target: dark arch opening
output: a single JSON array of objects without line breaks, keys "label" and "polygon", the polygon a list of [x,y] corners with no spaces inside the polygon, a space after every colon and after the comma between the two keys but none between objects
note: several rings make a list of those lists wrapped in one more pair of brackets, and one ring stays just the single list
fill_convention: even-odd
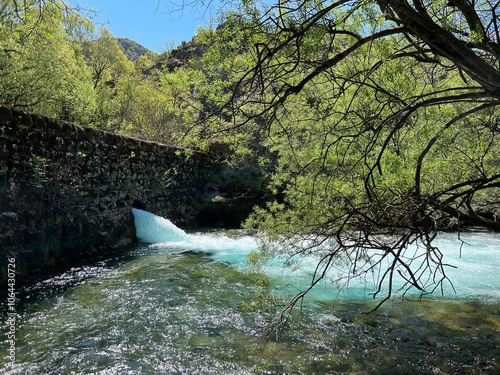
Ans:
[{"label": "dark arch opening", "polygon": [[132,207],[138,209],[142,210],[146,210],[146,208],[144,204],[144,203],[139,200],[135,199],[132,204]]}]

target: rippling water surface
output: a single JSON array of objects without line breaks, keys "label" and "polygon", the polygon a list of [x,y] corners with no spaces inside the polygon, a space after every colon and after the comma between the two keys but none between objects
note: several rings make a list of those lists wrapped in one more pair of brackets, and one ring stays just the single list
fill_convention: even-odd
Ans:
[{"label": "rippling water surface", "polygon": [[[0,350],[0,374],[345,374],[500,374],[500,303],[499,298],[500,236],[482,233],[468,234],[465,240],[471,245],[462,248],[462,257],[453,257],[458,268],[452,272],[458,294],[419,302],[390,302],[372,315],[364,314],[374,303],[359,296],[361,289],[338,296],[332,286],[323,285],[300,310],[295,310],[285,328],[277,335],[263,335],[280,309],[262,301],[268,297],[268,288],[286,285],[307,276],[307,272],[294,274],[275,265],[264,278],[246,265],[246,254],[257,247],[256,238],[217,232],[194,235],[184,233],[161,219],[136,212],[138,234],[151,237],[142,239],[155,244],[138,244],[119,256],[94,264],[74,268],[62,274],[54,275],[20,291],[16,339],[16,366],[10,367],[6,362],[6,344]],[[442,248],[458,253],[456,235],[443,235],[438,240]]]}]

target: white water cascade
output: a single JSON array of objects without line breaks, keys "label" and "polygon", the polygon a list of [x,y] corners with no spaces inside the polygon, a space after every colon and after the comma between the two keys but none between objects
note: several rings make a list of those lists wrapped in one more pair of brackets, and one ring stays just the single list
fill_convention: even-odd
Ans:
[{"label": "white water cascade", "polygon": [[[453,266],[448,268],[446,272],[453,284],[445,283],[444,296],[452,298],[477,298],[494,302],[500,301],[500,279],[498,275],[500,268],[500,238],[499,234],[472,232],[460,234],[460,240],[457,234],[449,233],[439,235],[435,242],[445,257],[444,262]],[[219,234],[189,234],[180,229],[166,219],[138,209],[133,209],[138,240],[142,242],[149,243],[151,247],[180,252],[189,251],[208,253],[214,260],[225,262],[241,268],[246,267],[246,258],[249,253],[258,249],[259,243],[257,238],[249,236],[232,238]],[[285,284],[295,291],[308,287],[317,264],[317,259],[312,256],[303,259],[292,269],[286,267],[278,259],[269,263],[265,271],[275,285],[282,289]],[[334,290],[335,286],[325,280],[311,294],[313,298],[321,300],[335,298],[369,298],[375,287],[375,282],[364,279],[350,281],[348,289]],[[436,297],[441,294],[436,292]]]}]

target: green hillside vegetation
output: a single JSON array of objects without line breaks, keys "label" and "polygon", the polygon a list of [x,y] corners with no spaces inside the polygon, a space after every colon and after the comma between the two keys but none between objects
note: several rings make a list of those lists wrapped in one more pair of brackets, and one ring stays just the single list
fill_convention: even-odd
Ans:
[{"label": "green hillside vegetation", "polygon": [[[266,246],[252,258],[257,264],[281,253],[293,257],[317,252],[322,258],[311,285],[323,278],[334,264],[346,262],[352,266],[348,278],[369,274],[377,264],[389,263],[381,272],[380,285],[393,282],[393,274],[401,274],[406,281],[389,289],[385,298],[402,295],[413,288],[424,294],[437,290],[447,278],[440,251],[431,242],[439,231],[475,226],[499,231],[500,199],[499,89],[498,68],[499,49],[494,12],[488,2],[437,2],[401,7],[393,1],[289,2],[287,6],[259,9],[246,2],[241,11],[227,13],[224,21],[216,30],[206,29],[177,49],[158,56],[143,51],[134,43],[117,41],[106,28],[95,28],[94,24],[57,1],[30,1],[20,11],[11,0],[2,2],[0,32],[0,104],[147,140],[205,150],[215,144],[224,144],[234,153],[230,161],[269,182],[278,200],[256,210],[246,225],[264,231],[281,246]],[[417,242],[426,251],[417,257],[409,249]],[[434,27],[437,43],[419,26]],[[299,239],[308,238],[306,249]]]},{"label": "green hillside vegetation", "polygon": [[155,57],[156,53],[148,49],[136,42],[127,38],[117,38],[117,40],[123,50],[124,50],[125,54],[130,61],[134,62],[142,56],[150,56]]}]

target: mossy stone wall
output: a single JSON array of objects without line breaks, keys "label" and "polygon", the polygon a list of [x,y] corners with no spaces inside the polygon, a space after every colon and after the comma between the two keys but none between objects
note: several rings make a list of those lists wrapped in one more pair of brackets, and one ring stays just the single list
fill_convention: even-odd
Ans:
[{"label": "mossy stone wall", "polygon": [[135,231],[131,209],[134,204],[169,219],[183,227],[196,225],[197,214],[205,205],[201,201],[203,188],[217,178],[219,166],[206,154],[120,136],[5,108],[0,106],[0,250],[2,254],[0,261],[0,280],[6,280],[6,255],[15,255],[18,274],[22,276],[44,268],[86,257],[94,257],[108,250],[135,240]]}]

